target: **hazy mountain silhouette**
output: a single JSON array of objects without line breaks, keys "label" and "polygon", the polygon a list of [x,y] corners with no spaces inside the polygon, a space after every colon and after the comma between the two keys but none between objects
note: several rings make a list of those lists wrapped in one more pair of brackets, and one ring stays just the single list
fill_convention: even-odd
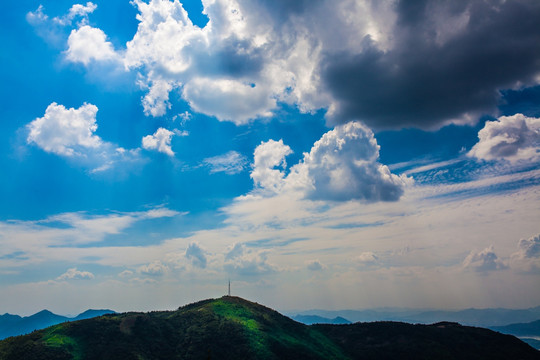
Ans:
[{"label": "hazy mountain silhouette", "polygon": [[22,336],[8,338],[0,342],[0,360],[67,359],[101,360],[114,359],[289,359],[489,359],[540,359],[540,352],[512,336],[498,333],[487,329],[468,327],[453,323],[441,323],[430,325],[416,325],[392,322],[359,323],[347,325],[304,325],[261,305],[237,297],[225,296],[218,299],[211,299],[184,306],[175,311],[159,311],[147,313],[127,313],[106,315],[90,319],[63,323]]},{"label": "hazy mountain silhouette", "polygon": [[502,308],[488,309],[469,309],[452,311],[442,310],[387,309],[351,310],[336,310],[332,311],[315,309],[298,312],[294,314],[303,315],[314,315],[329,318],[342,317],[354,322],[389,321],[394,321],[429,324],[442,321],[457,322],[464,325],[485,327],[502,326],[515,323],[526,323],[540,319],[540,307],[525,309],[506,309]]},{"label": "hazy mountain silhouette", "polygon": [[7,337],[30,333],[35,330],[42,329],[54,325],[68,321],[72,321],[86,319],[110,313],[115,313],[111,310],[87,310],[84,312],[73,318],[57,315],[47,310],[43,310],[35,314],[27,317],[22,317],[17,315],[5,314],[0,316],[0,339],[3,339]]},{"label": "hazy mountain silhouette", "polygon": [[536,348],[536,349],[540,349],[540,320],[527,323],[521,323],[511,324],[504,326],[491,327],[491,329],[505,334],[510,334],[519,337],[523,341]]},{"label": "hazy mountain silhouette", "polygon": [[298,314],[300,315],[291,316],[292,319],[296,321],[307,325],[318,324],[351,324],[352,322],[342,317],[338,316],[332,319],[315,315],[302,315]]}]

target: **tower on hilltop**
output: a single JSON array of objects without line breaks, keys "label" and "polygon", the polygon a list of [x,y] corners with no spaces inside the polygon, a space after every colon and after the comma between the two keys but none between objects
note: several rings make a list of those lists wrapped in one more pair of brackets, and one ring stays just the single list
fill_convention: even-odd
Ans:
[{"label": "tower on hilltop", "polygon": [[231,296],[231,283],[229,278],[228,285],[228,296]]}]

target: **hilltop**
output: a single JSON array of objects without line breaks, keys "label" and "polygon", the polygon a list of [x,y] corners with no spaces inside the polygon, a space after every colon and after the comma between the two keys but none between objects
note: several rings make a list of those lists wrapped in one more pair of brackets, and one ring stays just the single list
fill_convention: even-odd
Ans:
[{"label": "hilltop", "polygon": [[261,305],[237,297],[225,296],[218,299],[209,299],[181,307],[176,311],[112,314],[90,319],[59,324],[27,335],[9,338],[0,342],[0,360],[23,359],[197,359],[217,358],[222,359],[429,359],[540,359],[540,353],[514,337],[497,333],[486,329],[467,327],[452,323],[442,323],[431,325],[414,325],[394,322],[360,323],[349,325],[304,325]]}]

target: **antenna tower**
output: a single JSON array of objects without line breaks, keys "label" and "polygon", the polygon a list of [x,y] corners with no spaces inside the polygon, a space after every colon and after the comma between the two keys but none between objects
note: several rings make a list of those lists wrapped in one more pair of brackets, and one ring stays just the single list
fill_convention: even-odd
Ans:
[{"label": "antenna tower", "polygon": [[229,278],[228,285],[228,296],[231,296],[231,285],[230,280]]}]

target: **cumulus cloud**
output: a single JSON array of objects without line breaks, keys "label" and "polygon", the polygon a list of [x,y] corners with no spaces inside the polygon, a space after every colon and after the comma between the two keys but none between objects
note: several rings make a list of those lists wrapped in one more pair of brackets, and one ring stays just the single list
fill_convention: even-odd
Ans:
[{"label": "cumulus cloud", "polygon": [[66,51],[66,59],[72,62],[79,62],[87,66],[92,61],[119,61],[119,57],[115,51],[111,42],[107,41],[107,38],[104,32],[100,29],[88,26],[89,25],[84,25],[79,28],[72,30],[67,42],[69,47]]},{"label": "cumulus cloud", "polygon": [[243,171],[247,163],[247,159],[241,154],[235,151],[230,151],[222,155],[217,156],[204,159],[202,162],[210,168],[210,173],[214,173],[223,172],[227,174],[232,175]]},{"label": "cumulus cloud", "polygon": [[156,150],[159,152],[166,154],[170,156],[174,156],[171,146],[171,140],[174,132],[168,130],[164,128],[160,128],[152,135],[148,135],[142,138],[142,148],[149,150]]},{"label": "cumulus cloud", "polygon": [[34,27],[38,35],[45,39],[49,43],[59,48],[65,47],[65,42],[68,36],[66,32],[66,28],[72,25],[74,19],[80,19],[76,24],[80,27],[88,24],[88,15],[94,11],[98,6],[88,1],[86,5],[74,4],[65,15],[58,17],[51,18],[46,14],[45,14],[43,5],[39,5],[36,11],[31,11],[26,14],[26,19],[28,23]]},{"label": "cumulus cloud", "polygon": [[347,201],[353,199],[371,202],[382,201],[397,201],[404,192],[404,188],[413,180],[404,176],[398,176],[391,173],[388,167],[378,162],[379,148],[371,130],[358,122],[351,122],[344,125],[339,125],[333,130],[326,133],[314,144],[309,153],[304,153],[304,159],[290,169],[290,173],[286,176],[283,170],[286,166],[285,157],[292,152],[288,146],[283,144],[282,140],[277,142],[273,140],[263,143],[257,147],[254,153],[254,163],[251,175],[256,187],[268,192],[277,193],[284,191],[301,192],[305,198],[316,200]]},{"label": "cumulus cloud", "polygon": [[130,270],[125,270],[118,274],[119,277],[123,278],[127,278],[133,276],[134,272]]},{"label": "cumulus cloud", "polygon": [[207,264],[206,252],[197,244],[197,243],[193,242],[192,243],[191,242],[186,250],[185,255],[187,259],[191,260],[192,264],[200,268],[206,268]]},{"label": "cumulus cloud", "polygon": [[39,5],[36,11],[31,11],[26,14],[26,19],[30,24],[35,25],[44,21],[48,20],[48,16],[44,13],[44,9],[43,5]]},{"label": "cumulus cloud", "polygon": [[78,109],[71,108],[67,109],[63,106],[53,102],[47,108],[44,116],[36,119],[28,125],[29,133],[27,139],[29,143],[33,142],[45,151],[54,153],[58,155],[67,156],[80,155],[84,153],[89,149],[97,149],[103,146],[103,141],[93,133],[97,130],[96,115],[98,108],[94,105],[85,103]]},{"label": "cumulus cloud", "polygon": [[85,25],[88,21],[88,14],[92,13],[97,9],[97,5],[91,2],[87,2],[86,5],[79,4],[75,4],[70,8],[68,13],[62,17],[57,17],[53,18],[53,21],[61,25],[70,25],[75,18],[80,17],[80,25]]},{"label": "cumulus cloud", "polygon": [[99,172],[109,169],[115,162],[133,162],[141,160],[137,149],[127,150],[105,141],[95,134],[97,127],[96,116],[98,109],[95,105],[85,103],[77,109],[73,108],[68,109],[63,106],[53,102],[47,108],[43,117],[35,119],[27,125],[28,134],[27,143],[33,143],[44,151],[79,161],[88,166],[94,167],[93,172]]},{"label": "cumulus cloud", "polygon": [[57,280],[73,280],[94,279],[95,275],[90,272],[86,271],[80,271],[76,269],[78,268],[70,268],[63,274],[58,277],[57,276]]},{"label": "cumulus cloud", "polygon": [[253,276],[278,271],[277,267],[268,262],[268,251],[262,250],[257,251],[249,249],[243,244],[236,243],[231,247],[225,256],[225,260],[224,267],[227,272],[245,276]]},{"label": "cumulus cloud", "polygon": [[270,140],[266,142],[262,142],[254,151],[254,160],[253,169],[250,175],[257,187],[276,192],[280,190],[283,185],[284,172],[280,169],[286,168],[286,164],[285,157],[293,152],[290,147],[284,144],[282,140],[276,141]]},{"label": "cumulus cloud", "polygon": [[308,262],[307,262],[306,266],[308,270],[313,271],[320,271],[324,269],[326,267],[318,260],[313,260]]},{"label": "cumulus cloud", "polygon": [[489,246],[491,247],[486,248],[479,252],[471,251],[469,255],[466,258],[463,263],[464,268],[468,268],[473,269],[480,272],[498,270],[507,268],[507,267],[502,260],[498,258],[494,251],[494,246]]},{"label": "cumulus cloud", "polygon": [[536,235],[527,239],[520,239],[518,245],[519,249],[520,249],[519,253],[522,258],[536,258],[540,257],[540,235]]},{"label": "cumulus cloud", "polygon": [[309,153],[304,155],[303,162],[295,167],[293,176],[306,176],[311,185],[307,190],[307,197],[312,199],[341,201],[355,199],[371,201],[397,201],[403,193],[405,185],[411,180],[404,176],[398,176],[391,173],[388,167],[377,162],[379,155],[379,148],[371,130],[356,121],[339,126],[323,135],[321,139],[316,142]]},{"label": "cumulus cloud", "polygon": [[156,260],[146,265],[141,266],[138,270],[141,274],[153,276],[161,276],[165,274],[168,270],[168,267],[161,262]]},{"label": "cumulus cloud", "polygon": [[527,239],[520,239],[518,243],[518,251],[514,253],[510,256],[510,263],[512,268],[520,269],[525,272],[529,272],[536,273],[540,270],[540,235],[536,235],[531,237]]},{"label": "cumulus cloud", "polygon": [[364,252],[362,253],[356,258],[358,262],[362,264],[369,265],[377,263],[379,259],[378,258],[373,252],[369,251],[368,252]]},{"label": "cumulus cloud", "polygon": [[540,159],[540,118],[535,118],[527,117],[522,114],[516,114],[512,116],[503,116],[494,121],[487,121],[483,129],[478,132],[479,142],[469,151],[468,156],[484,160],[494,160],[505,159],[512,162],[521,161],[534,161]]},{"label": "cumulus cloud", "polygon": [[[494,113],[500,97],[499,90],[538,84],[540,51],[536,45],[540,40],[540,30],[535,21],[540,15],[540,5],[534,0],[497,2],[465,1],[457,2],[429,0],[418,3],[412,2],[340,0],[336,2],[306,1],[226,0],[204,1],[204,12],[210,20],[204,29],[194,25],[179,1],[133,1],[139,12],[137,32],[121,54],[125,68],[142,73],[141,83],[149,92],[143,99],[145,114],[160,117],[169,109],[168,94],[176,89],[195,111],[240,124],[262,117],[271,116],[280,103],[294,104],[302,111],[327,110],[327,118],[334,123],[344,123],[356,118],[376,129],[409,127],[436,128],[448,123],[475,123],[481,113]],[[92,31],[92,45],[103,50],[103,58],[80,56],[72,59],[108,60],[113,54],[103,33]],[[93,9],[87,5],[69,12],[84,17]],[[46,15],[37,10],[30,18],[40,20]],[[82,24],[76,34],[88,25]],[[326,26],[320,27],[322,18]]]},{"label": "cumulus cloud", "polygon": [[169,93],[174,87],[172,82],[161,79],[156,79],[148,80],[147,84],[144,79],[140,78],[138,81],[139,86],[144,89],[148,89],[147,94],[142,99],[142,103],[144,112],[147,116],[151,115],[155,117],[163,116],[171,106],[169,99]]}]

